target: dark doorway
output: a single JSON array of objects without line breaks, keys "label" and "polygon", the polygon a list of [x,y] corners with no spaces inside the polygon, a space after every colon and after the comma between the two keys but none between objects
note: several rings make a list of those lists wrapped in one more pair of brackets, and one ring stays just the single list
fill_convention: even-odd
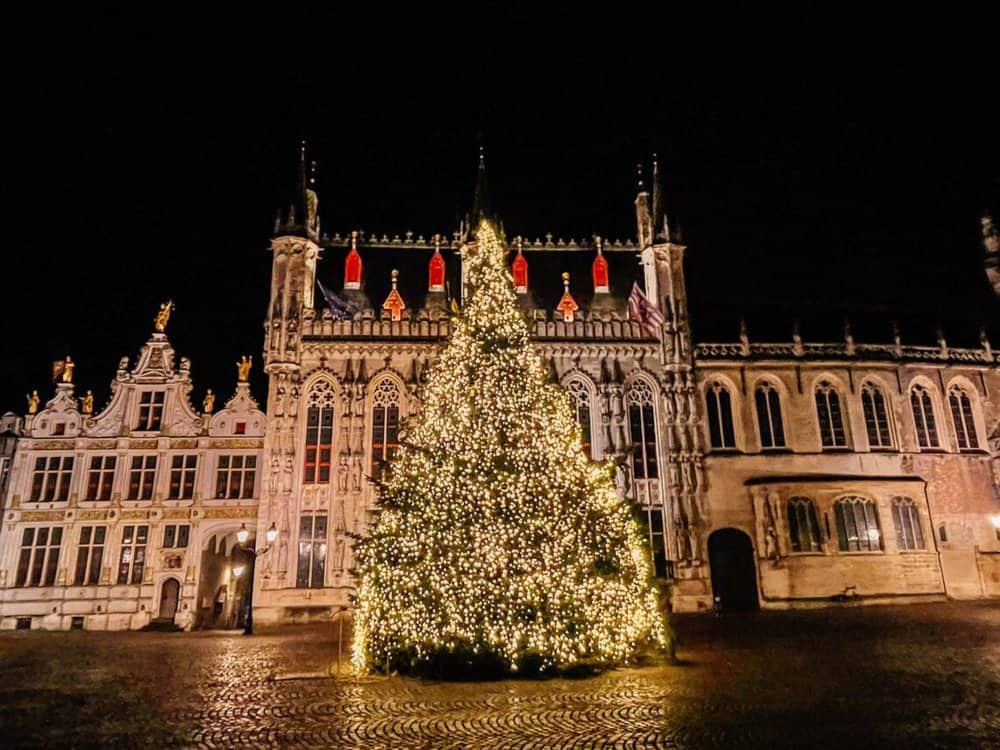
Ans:
[{"label": "dark doorway", "polygon": [[161,596],[159,608],[159,618],[173,620],[178,608],[179,592],[180,586],[178,581],[173,578],[168,578],[163,582],[161,590]]},{"label": "dark doorway", "polygon": [[724,611],[739,611],[756,610],[758,606],[756,573],[753,547],[750,537],[744,532],[731,528],[717,530],[709,536],[708,544],[713,592],[719,607]]}]

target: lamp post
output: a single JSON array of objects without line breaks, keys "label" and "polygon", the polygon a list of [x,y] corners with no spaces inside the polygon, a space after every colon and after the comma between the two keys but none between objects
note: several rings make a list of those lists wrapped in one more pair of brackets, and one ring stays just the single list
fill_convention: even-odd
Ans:
[{"label": "lamp post", "polygon": [[[244,523],[236,535],[240,547],[250,558],[248,568],[249,568],[247,602],[247,614],[245,620],[244,635],[253,635],[253,595],[256,558],[264,554],[270,550],[277,538],[278,532],[273,521],[270,527],[265,534],[268,545],[260,550],[256,550],[256,542],[253,548],[246,546],[250,534]],[[244,566],[234,566],[233,571],[238,578],[242,576]]]}]

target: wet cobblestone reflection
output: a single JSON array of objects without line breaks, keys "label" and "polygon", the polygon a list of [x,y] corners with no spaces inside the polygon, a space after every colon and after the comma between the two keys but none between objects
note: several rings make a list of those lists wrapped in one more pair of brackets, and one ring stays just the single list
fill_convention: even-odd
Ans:
[{"label": "wet cobblestone reflection", "polygon": [[110,746],[446,748],[763,747],[1000,747],[1000,603],[977,602],[897,607],[877,607],[717,618],[706,616],[677,618],[683,665],[650,664],[587,678],[446,683],[400,678],[273,680],[272,674],[316,673],[330,667],[337,646],[330,628],[312,626],[246,638],[234,633],[5,633],[0,636],[0,721],[5,747]]}]

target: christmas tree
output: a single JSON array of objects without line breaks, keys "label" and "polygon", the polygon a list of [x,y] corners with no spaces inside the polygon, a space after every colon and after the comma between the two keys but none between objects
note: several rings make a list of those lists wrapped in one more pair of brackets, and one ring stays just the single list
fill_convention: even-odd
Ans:
[{"label": "christmas tree", "polygon": [[491,665],[512,671],[561,669],[580,664],[613,664],[625,660],[646,642],[666,646],[665,625],[652,583],[648,556],[628,503],[616,493],[611,465],[589,461],[581,448],[581,435],[565,391],[547,378],[544,365],[531,348],[527,324],[517,306],[512,281],[505,264],[505,247],[491,224],[483,220],[464,258],[471,294],[425,383],[420,414],[409,426],[402,446],[377,484],[379,511],[369,534],[357,544],[359,584],[353,659],[356,670],[396,669],[414,672],[433,670],[443,663]]}]

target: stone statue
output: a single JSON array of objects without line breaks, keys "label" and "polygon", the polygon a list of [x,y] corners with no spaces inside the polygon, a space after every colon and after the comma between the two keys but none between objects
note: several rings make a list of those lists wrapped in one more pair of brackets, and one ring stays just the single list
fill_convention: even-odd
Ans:
[{"label": "stone statue", "polygon": [[243,355],[240,362],[236,363],[238,371],[238,382],[243,383],[248,382],[249,373],[252,367],[252,354],[249,358],[245,355]]},{"label": "stone statue", "polygon": [[161,304],[158,313],[155,318],[154,323],[155,331],[160,333],[164,332],[169,321],[170,315],[174,308],[174,304],[171,299],[166,302]]},{"label": "stone statue", "polygon": [[32,393],[26,396],[28,405],[28,414],[35,414],[37,413],[40,400],[37,390],[33,390]]},{"label": "stone statue", "polygon": [[66,355],[64,367],[61,377],[62,382],[67,383],[72,383],[74,374],[75,364],[69,355]]},{"label": "stone statue", "polygon": [[215,395],[211,389],[207,389],[207,391],[203,401],[203,409],[205,413],[210,414],[214,411]]},{"label": "stone statue", "polygon": [[93,414],[93,408],[94,398],[91,390],[87,390],[86,394],[81,399],[81,410],[83,414]]}]

